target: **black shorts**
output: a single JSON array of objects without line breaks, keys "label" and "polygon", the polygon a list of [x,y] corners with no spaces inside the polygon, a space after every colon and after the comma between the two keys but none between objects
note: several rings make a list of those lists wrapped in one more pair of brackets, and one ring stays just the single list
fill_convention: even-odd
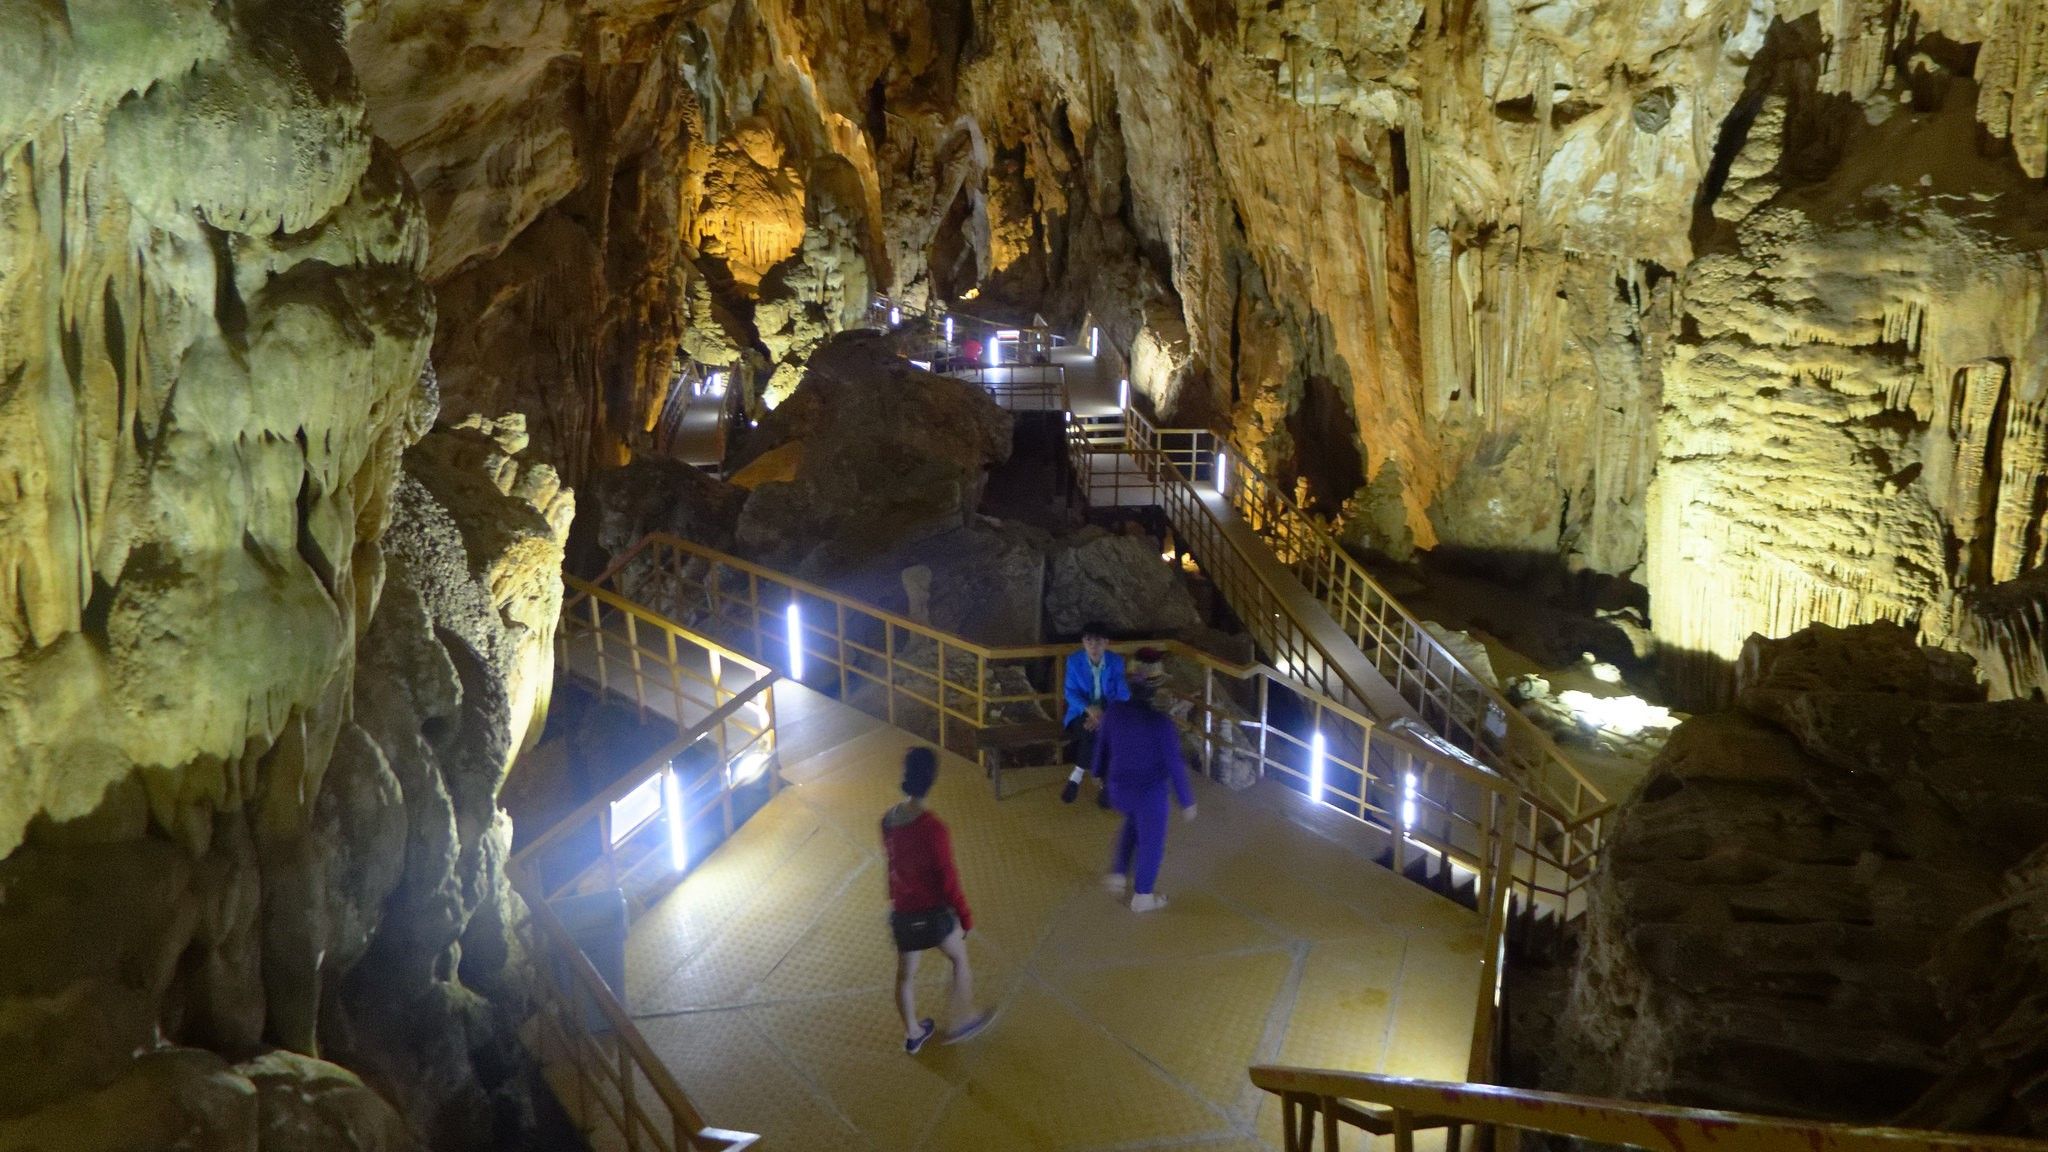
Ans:
[{"label": "black shorts", "polygon": [[904,953],[921,952],[936,947],[951,935],[957,925],[957,920],[951,908],[941,908],[915,913],[891,912],[890,924],[898,951]]}]

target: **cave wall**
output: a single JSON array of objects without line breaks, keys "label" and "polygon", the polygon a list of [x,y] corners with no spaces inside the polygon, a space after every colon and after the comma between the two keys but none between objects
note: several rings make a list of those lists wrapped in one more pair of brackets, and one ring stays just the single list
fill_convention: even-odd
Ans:
[{"label": "cave wall", "polygon": [[374,136],[344,44],[345,12],[338,3],[153,3],[0,6],[0,1146],[386,1149],[514,1145],[535,1119],[505,980],[513,900],[501,873],[510,833],[495,805],[497,784],[545,705],[569,501],[548,465],[528,459],[517,420],[435,431],[428,223],[395,152]]},{"label": "cave wall", "polygon": [[[972,289],[967,307],[1101,324],[1142,405],[1169,421],[1231,426],[1253,458],[1309,499],[1350,542],[1403,558],[1420,549],[1522,575],[1547,569],[1624,576],[1645,588],[1679,696],[1713,697],[1748,632],[1893,617],[1977,655],[2017,695],[2042,686],[2041,606],[2011,581],[2039,567],[2042,550],[2040,211],[2048,106],[2038,79],[2047,15],[2028,3],[1728,0],[1535,6],[1408,0],[1357,11],[1309,3],[978,1],[912,8],[846,3],[490,5],[425,19],[423,3],[372,4],[351,38],[377,126],[421,185],[432,231],[442,376],[463,409],[535,411],[535,436],[571,477],[645,448],[679,357],[733,368],[754,416],[789,395],[809,354],[882,291],[913,305]],[[480,38],[500,51],[453,53],[447,45]]]}]

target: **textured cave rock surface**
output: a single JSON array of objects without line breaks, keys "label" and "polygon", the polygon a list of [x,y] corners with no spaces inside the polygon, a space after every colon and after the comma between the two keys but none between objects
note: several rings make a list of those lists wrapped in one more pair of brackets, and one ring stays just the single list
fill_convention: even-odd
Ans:
[{"label": "textured cave rock surface", "polygon": [[1561,1081],[1579,1090],[1790,1115],[1929,1123],[1962,1128],[2048,1133],[2043,1008],[2023,980],[2041,971],[2042,848],[2048,837],[2048,704],[1986,700],[1967,657],[1918,646],[1907,629],[1878,623],[1841,630],[1816,625],[1781,641],[1753,639],[1743,652],[1736,707],[1684,723],[1616,821],[1585,928],[1564,1021]]},{"label": "textured cave rock surface", "polygon": [[2044,513],[2042,208],[2048,137],[2039,5],[1969,0],[1737,0],[1446,7],[1412,0],[1339,11],[1301,0],[1256,5],[1000,0],[924,5],[782,0],[681,6],[650,0],[568,5],[354,0],[348,41],[374,131],[389,141],[422,194],[440,319],[434,351],[455,410],[533,412],[535,439],[572,481],[651,447],[680,357],[730,369],[752,416],[793,391],[807,357],[881,290],[912,305],[975,293],[967,308],[1009,318],[1096,319],[1142,405],[1170,422],[1228,424],[1253,459],[1324,512],[1348,541],[1402,560],[1420,548],[1485,559],[1512,573],[1551,563],[1634,579],[1649,589],[1675,689],[1702,702],[1719,697],[1744,636],[1883,617],[1920,621],[1927,639],[1971,652],[2021,696],[2043,680],[2042,607],[1978,616],[1976,596],[2041,565]]},{"label": "textured cave rock surface", "polygon": [[[582,566],[598,570],[649,531],[664,531],[806,578],[982,643],[1035,644],[1045,629],[1071,636],[1092,619],[1126,635],[1181,636],[1221,651],[1238,650],[1229,638],[1210,632],[1180,572],[1162,560],[1156,539],[1090,528],[1065,533],[979,514],[989,472],[1011,456],[1014,420],[975,385],[917,370],[898,357],[896,340],[885,334],[860,332],[836,335],[811,356],[799,386],[739,442],[729,482],[654,457],[595,474],[585,493],[596,527],[584,531],[595,547]],[[665,575],[637,564],[621,574],[628,591],[658,605],[670,594]],[[671,603],[679,618],[689,619],[692,605]]]},{"label": "textured cave rock surface", "polygon": [[1088,529],[1060,541],[1051,555],[1045,606],[1051,631],[1060,635],[1078,635],[1089,622],[1099,622],[1118,635],[1165,636],[1201,628],[1202,615],[1176,569],[1160,562],[1159,550],[1152,538]]},{"label": "textured cave rock surface", "polygon": [[[546,705],[564,534],[573,508],[549,467],[518,459],[526,441],[516,422],[472,422],[432,433],[406,452],[379,542],[380,589],[367,631],[351,651],[351,705],[317,762],[302,749],[303,732],[254,748],[233,769],[244,794],[162,810],[151,801],[150,769],[131,769],[85,817],[31,821],[24,843],[0,863],[0,1141],[28,1145],[114,1103],[132,1110],[129,1121],[99,1117],[68,1148],[168,1146],[186,1138],[201,1147],[510,1147],[533,1126],[530,1074],[512,1030],[520,1000],[507,980],[515,899],[501,874],[511,829],[495,803],[499,782]],[[279,819],[277,788],[310,790],[292,825]],[[212,674],[197,661],[180,670],[180,685]],[[304,756],[310,780],[286,772],[293,756]]]}]

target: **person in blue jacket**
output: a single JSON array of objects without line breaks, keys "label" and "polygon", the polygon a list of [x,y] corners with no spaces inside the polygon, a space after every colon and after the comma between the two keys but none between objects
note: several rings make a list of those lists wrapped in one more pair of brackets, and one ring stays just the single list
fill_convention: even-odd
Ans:
[{"label": "person in blue jacket", "polygon": [[1104,885],[1120,894],[1128,883],[1133,891],[1130,906],[1135,913],[1163,908],[1167,901],[1154,891],[1163,860],[1169,815],[1169,789],[1189,821],[1197,815],[1179,732],[1171,716],[1155,704],[1166,679],[1162,653],[1147,649],[1137,653],[1130,670],[1130,699],[1106,705],[1096,743],[1094,770],[1104,777],[1112,806],[1124,816]]},{"label": "person in blue jacket", "polygon": [[[1077,798],[1083,774],[1093,765],[1096,734],[1105,708],[1109,703],[1129,699],[1124,657],[1109,650],[1106,626],[1091,622],[1083,626],[1080,650],[1066,657],[1064,675],[1065,712],[1063,723],[1075,750],[1074,767],[1060,794],[1063,803],[1071,803]],[[1105,808],[1109,806],[1106,788],[1098,794],[1098,802]]]}]

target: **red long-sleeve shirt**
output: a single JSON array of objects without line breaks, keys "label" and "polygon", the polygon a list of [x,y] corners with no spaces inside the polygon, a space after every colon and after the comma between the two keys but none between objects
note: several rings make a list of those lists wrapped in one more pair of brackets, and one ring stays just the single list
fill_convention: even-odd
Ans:
[{"label": "red long-sleeve shirt", "polygon": [[960,884],[951,849],[948,828],[927,810],[904,824],[891,824],[886,816],[882,824],[882,834],[888,865],[888,885],[892,907],[899,913],[914,914],[945,906],[954,909],[963,932],[972,930],[972,915]]}]

